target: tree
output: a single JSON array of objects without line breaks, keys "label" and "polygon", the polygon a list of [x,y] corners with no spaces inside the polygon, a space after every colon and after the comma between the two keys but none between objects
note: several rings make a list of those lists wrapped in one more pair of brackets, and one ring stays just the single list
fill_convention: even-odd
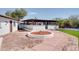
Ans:
[{"label": "tree", "polygon": [[73,15],[68,18],[66,19],[61,19],[57,20],[60,21],[58,23],[60,28],[79,28],[79,15]]},{"label": "tree", "polygon": [[70,19],[72,23],[72,27],[75,28],[79,27],[79,15],[72,15],[74,16],[70,16],[69,19]]},{"label": "tree", "polygon": [[60,28],[64,28],[67,20],[65,19],[60,19],[59,21],[58,19],[58,24]]},{"label": "tree", "polygon": [[73,15],[68,18],[71,20],[79,20],[79,15]]},{"label": "tree", "polygon": [[18,9],[13,10],[15,11],[7,11],[5,14],[5,15],[13,18],[17,20],[18,21],[20,21],[20,19],[23,19],[27,14],[26,10],[22,8]]},{"label": "tree", "polygon": [[11,11],[7,11],[5,14],[5,15],[10,16],[12,12]]}]

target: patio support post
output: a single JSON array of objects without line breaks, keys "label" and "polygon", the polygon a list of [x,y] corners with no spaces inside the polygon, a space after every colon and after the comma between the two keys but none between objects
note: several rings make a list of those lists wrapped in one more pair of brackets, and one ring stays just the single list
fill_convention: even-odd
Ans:
[{"label": "patio support post", "polygon": [[45,29],[48,29],[48,22],[46,22],[45,27]]}]

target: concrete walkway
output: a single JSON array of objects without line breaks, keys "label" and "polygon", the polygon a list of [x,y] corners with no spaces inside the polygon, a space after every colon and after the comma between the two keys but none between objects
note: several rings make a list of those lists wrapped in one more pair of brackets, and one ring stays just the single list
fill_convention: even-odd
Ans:
[{"label": "concrete walkway", "polygon": [[18,32],[11,33],[3,37],[4,39],[2,43],[2,47],[1,50],[4,51],[77,51],[78,49],[78,42],[76,37],[66,34],[62,32],[56,31],[51,31],[54,33],[54,37],[48,38],[50,39],[39,40],[31,38],[30,38],[26,36],[27,32],[22,32],[16,31]]}]

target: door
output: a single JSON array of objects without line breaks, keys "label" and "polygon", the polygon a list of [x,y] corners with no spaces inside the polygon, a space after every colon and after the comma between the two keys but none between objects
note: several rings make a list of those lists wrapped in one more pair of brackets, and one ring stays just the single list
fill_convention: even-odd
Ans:
[{"label": "door", "polygon": [[10,32],[12,32],[12,21],[10,21]]}]

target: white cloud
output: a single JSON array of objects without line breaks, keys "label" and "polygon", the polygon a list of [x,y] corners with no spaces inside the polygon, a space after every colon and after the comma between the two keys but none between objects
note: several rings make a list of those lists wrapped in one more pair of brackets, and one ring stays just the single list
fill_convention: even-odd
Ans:
[{"label": "white cloud", "polygon": [[36,12],[30,12],[29,15],[35,15],[39,13]]}]

